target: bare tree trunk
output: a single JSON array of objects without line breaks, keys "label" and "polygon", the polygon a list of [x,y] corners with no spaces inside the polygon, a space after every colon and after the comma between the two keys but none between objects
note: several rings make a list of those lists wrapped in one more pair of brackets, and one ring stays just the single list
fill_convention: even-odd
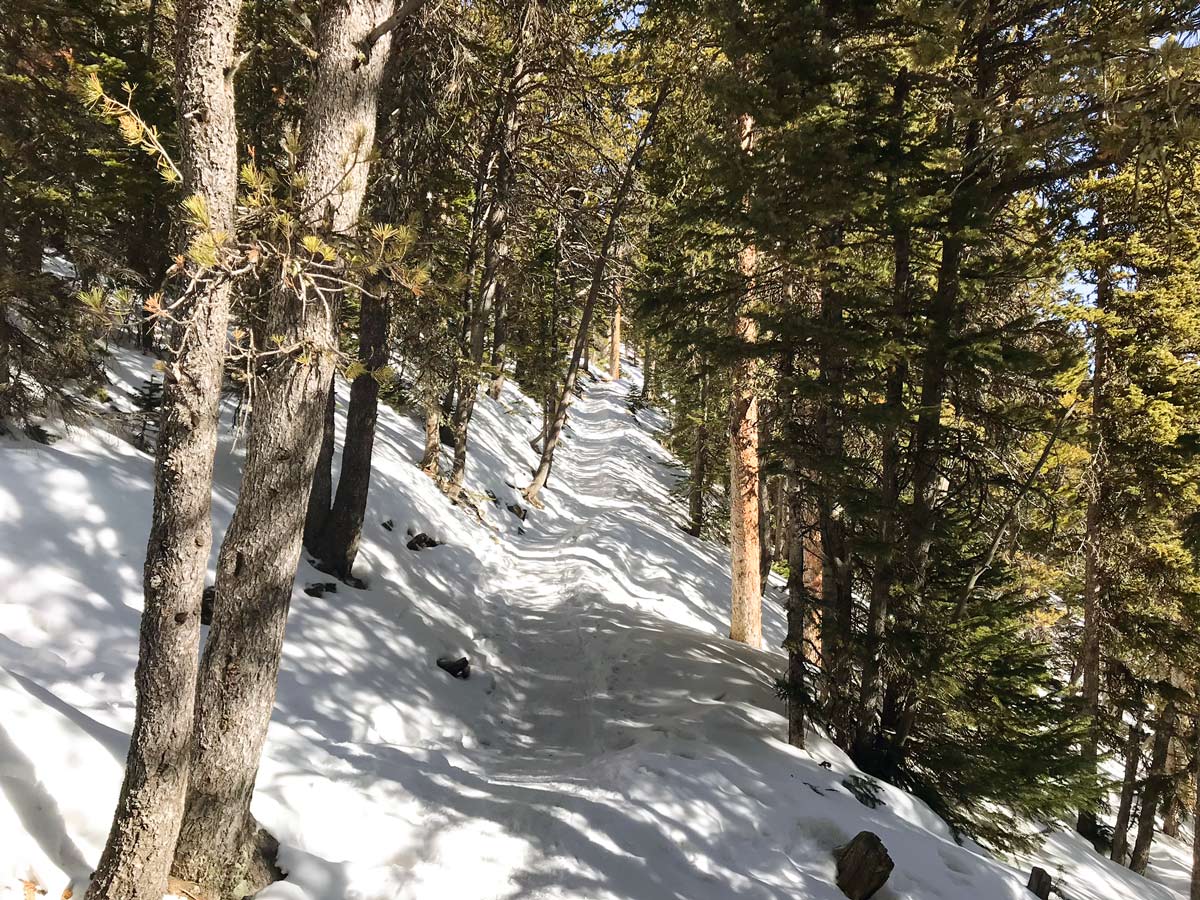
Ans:
[{"label": "bare tree trunk", "polygon": [[[201,663],[191,785],[174,867],[177,875],[223,895],[253,892],[275,877],[269,846],[250,813],[251,798],[274,701],[286,621],[300,549],[304,517],[319,449],[323,417],[337,352],[333,308],[281,285],[269,298],[267,331],[283,336],[282,346],[299,348],[264,365],[251,427],[239,499],[219,556],[213,621]],[[393,13],[393,0],[326,0],[320,11],[317,34],[317,72],[301,133],[302,206],[313,229],[347,234],[357,224],[373,149],[379,88],[391,40],[387,33],[368,46],[368,36]]]},{"label": "bare tree trunk", "polygon": [[574,394],[574,388],[583,356],[588,345],[591,320],[603,283],[607,265],[615,243],[619,221],[625,209],[637,169],[667,94],[666,84],[660,89],[622,174],[613,196],[607,224],[594,264],[575,343],[553,419],[547,432],[539,464],[531,483],[524,492],[527,501],[534,506],[540,506],[539,495],[548,478],[554,455]]},{"label": "bare tree trunk", "polygon": [[491,352],[491,365],[494,372],[492,380],[488,393],[493,400],[499,400],[505,381],[505,345],[507,337],[507,286],[502,282],[498,287],[494,311],[493,341]]},{"label": "bare tree trunk", "polygon": [[430,397],[425,403],[425,439],[424,452],[419,465],[420,469],[430,476],[435,478],[439,475],[441,446],[440,437],[440,429],[442,418],[442,410],[435,397]]},{"label": "bare tree trunk", "polygon": [[[881,715],[883,702],[882,653],[891,593],[896,580],[895,551],[900,510],[900,430],[904,407],[904,391],[909,372],[907,359],[901,353],[889,367],[885,396],[886,423],[882,432],[881,491],[878,519],[878,549],[871,585],[854,751],[860,760],[873,750],[873,736]],[[892,313],[891,329],[896,346],[903,346],[910,314],[909,292],[911,279],[911,226],[895,206],[888,212],[893,250]],[[893,131],[890,141],[894,153],[900,156],[909,86],[909,72],[903,67],[897,75],[893,95]],[[898,190],[898,180],[893,175],[889,180],[889,189]]]},{"label": "bare tree trunk", "polygon": [[[1105,395],[1107,376],[1107,341],[1104,326],[1097,323],[1093,338],[1092,415],[1090,430],[1092,483],[1087,506],[1083,599],[1083,630],[1080,653],[1084,710],[1092,722],[1080,752],[1091,770],[1095,772],[1099,758],[1101,654],[1100,620],[1103,585],[1103,529],[1102,510],[1104,498],[1104,485],[1107,479],[1102,424],[1105,414]],[[1094,842],[1097,835],[1097,823],[1094,810],[1079,811],[1076,827],[1080,834]],[[1097,307],[1104,310],[1110,302],[1111,287],[1108,276],[1101,276],[1097,286]],[[1103,209],[1097,214],[1101,221],[1098,227],[1103,232]]]},{"label": "bare tree trunk", "polygon": [[806,628],[811,600],[805,580],[805,557],[803,520],[805,512],[805,500],[797,482],[788,493],[788,507],[792,526],[789,531],[788,550],[789,574],[788,578],[787,631],[784,646],[788,654],[787,685],[788,740],[792,746],[804,748],[806,731],[805,712],[805,700],[807,696],[806,673]]},{"label": "bare tree trunk", "polygon": [[1174,731],[1176,712],[1174,701],[1167,700],[1155,728],[1155,734],[1151,753],[1150,768],[1143,792],[1136,836],[1128,868],[1139,874],[1144,874],[1149,861],[1149,857],[1155,831],[1156,819],[1160,801],[1164,793],[1169,776],[1166,770],[1169,746]]},{"label": "bare tree trunk", "polygon": [[[162,900],[181,823],[190,771],[190,753],[197,674],[201,598],[212,538],[211,511],[212,477],[231,285],[219,272],[191,272],[201,280],[177,314],[173,352],[165,369],[160,431],[156,452],[154,509],[144,569],[144,611],[141,618],[135,723],[117,808],[103,854],[87,895],[94,900]],[[177,6],[176,85],[184,190],[204,199],[213,230],[232,233],[237,180],[237,144],[232,65],[239,0],[179,0]]]},{"label": "bare tree trunk", "polygon": [[657,386],[655,382],[655,374],[656,358],[654,352],[653,338],[647,335],[644,350],[643,381],[642,395],[646,403],[652,403],[656,398]]},{"label": "bare tree trunk", "polygon": [[538,8],[536,0],[525,0],[511,60],[495,136],[495,161],[486,208],[483,265],[479,289],[469,312],[469,355],[471,365],[460,373],[458,404],[454,410],[453,423],[456,441],[453,467],[449,479],[452,491],[461,491],[465,478],[468,450],[469,428],[477,398],[479,380],[485,354],[486,332],[501,285],[500,266],[508,251],[506,242],[512,191],[515,179],[514,167],[518,150],[518,131],[521,96],[528,76],[528,50],[533,36]]},{"label": "bare tree trunk", "polygon": [[[746,312],[752,298],[757,267],[757,250],[753,244],[748,244],[739,251],[737,263],[743,285],[741,302],[732,319],[732,335],[742,354],[732,367],[729,413],[730,453],[731,638],[757,648],[761,646],[761,598],[759,528],[758,402],[754,383],[758,364],[750,349],[757,340],[757,324]],[[755,121],[749,114],[741,114],[737,121],[739,143],[744,154],[752,152]]]},{"label": "bare tree trunk", "polygon": [[361,301],[359,346],[361,361],[367,370],[352,381],[343,452],[335,500],[317,541],[319,558],[339,578],[350,579],[357,554],[367,507],[380,387],[376,372],[387,363],[387,334],[389,326],[389,302],[386,296],[374,301],[364,296]]},{"label": "bare tree trunk", "polygon": [[1117,815],[1114,826],[1110,858],[1121,865],[1125,864],[1128,845],[1128,832],[1142,754],[1141,750],[1142,738],[1141,730],[1142,710],[1139,705],[1135,714],[1135,720],[1129,730],[1125,753],[1125,764]]},{"label": "bare tree trunk", "polygon": [[335,447],[335,427],[336,397],[333,380],[331,378],[328,393],[320,447],[305,519],[303,544],[316,557],[321,557],[320,535],[330,513],[333,493],[332,474],[332,464]]},{"label": "bare tree trunk", "polygon": [[616,287],[617,296],[614,303],[610,327],[610,354],[609,367],[611,379],[615,381],[620,379],[621,353],[621,318],[620,283]]},{"label": "bare tree trunk", "polygon": [[689,533],[698,538],[702,535],[705,522],[705,492],[707,477],[707,429],[709,394],[709,380],[707,371],[701,372],[700,396],[701,416],[695,427],[693,458],[689,481]]}]

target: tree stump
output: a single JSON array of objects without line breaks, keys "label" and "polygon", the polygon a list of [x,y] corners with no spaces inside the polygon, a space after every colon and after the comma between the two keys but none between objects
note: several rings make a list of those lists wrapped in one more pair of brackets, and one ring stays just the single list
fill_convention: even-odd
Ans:
[{"label": "tree stump", "polygon": [[1027,887],[1029,891],[1042,900],[1048,900],[1053,884],[1051,876],[1047,871],[1040,867],[1035,866],[1032,870]]},{"label": "tree stump", "polygon": [[895,865],[880,838],[872,832],[862,831],[847,844],[834,850],[837,866],[837,885],[850,900],[868,900],[885,884]]}]

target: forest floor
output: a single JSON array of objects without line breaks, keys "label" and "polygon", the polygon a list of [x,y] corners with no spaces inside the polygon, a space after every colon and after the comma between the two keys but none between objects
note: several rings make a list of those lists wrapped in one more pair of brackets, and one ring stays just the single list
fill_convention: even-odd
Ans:
[{"label": "forest floor", "polygon": [[[287,878],[259,896],[276,900],[543,900],[569,898],[636,900],[839,899],[831,851],[863,828],[878,832],[897,866],[878,900],[1018,900],[1034,859],[1000,861],[969,841],[961,845],[925,804],[886,784],[866,784],[846,756],[816,733],[807,752],[791,749],[773,683],[784,664],[779,584],[764,603],[765,651],[729,642],[727,549],[683,533],[684,510],[671,494],[681,469],[654,439],[663,421],[652,411],[630,412],[625,399],[641,375],[630,366],[626,380],[586,382],[541,509],[522,520],[509,511],[535,462],[536,405],[509,386],[498,403],[481,397],[473,427],[468,485],[482,497],[483,522],[451,503],[418,468],[422,424],[382,409],[369,511],[358,568],[368,587],[309,595],[306,586],[331,580],[302,561],[296,584],[276,707],[254,804],[255,815],[280,839]],[[29,441],[0,443],[0,897],[24,897],[26,882],[57,898],[69,887],[80,898],[105,840],[132,725],[141,571],[152,496],[152,459],[99,423],[70,430],[51,447]],[[1158,841],[1151,883],[1099,857],[1069,832],[1055,830],[1036,860],[1056,876],[1069,900],[1172,900],[1185,895],[1191,854],[1181,842]],[[244,436],[223,430],[214,500],[218,537],[233,512]],[[131,411],[133,394],[152,374],[151,359],[118,349],[110,361],[111,409]],[[434,664],[444,655],[469,657],[471,677],[456,680]],[[445,543],[419,552],[405,546],[419,531]],[[865,787],[882,802],[873,808],[856,799]],[[348,396],[339,396],[339,429]]]}]

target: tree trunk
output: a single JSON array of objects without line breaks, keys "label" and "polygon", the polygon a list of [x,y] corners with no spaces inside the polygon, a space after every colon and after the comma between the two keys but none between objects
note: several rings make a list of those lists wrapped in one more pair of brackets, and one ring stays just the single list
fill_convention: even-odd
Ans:
[{"label": "tree trunk", "polygon": [[[752,300],[757,268],[757,248],[749,242],[738,253],[737,265],[742,282],[742,298],[732,317],[731,332],[742,353],[732,367],[729,412],[730,456],[731,638],[757,648],[761,646],[761,600],[759,526],[758,404],[755,385],[757,362],[749,350],[757,342],[757,324],[746,312]],[[743,112],[737,120],[738,138],[742,152],[748,154],[753,150],[754,119]]]},{"label": "tree trunk", "polygon": [[439,475],[441,449],[440,430],[442,419],[442,410],[435,397],[431,397],[425,402],[425,439],[424,452],[419,464],[420,469],[431,477],[435,478]]},{"label": "tree trunk", "polygon": [[1125,764],[1117,815],[1114,826],[1110,858],[1121,865],[1125,865],[1128,845],[1128,832],[1140,768],[1142,736],[1141,732],[1142,710],[1140,705],[1135,714],[1135,720],[1129,730],[1125,752]]},{"label": "tree trunk", "polygon": [[708,372],[704,371],[701,375],[700,394],[701,416],[695,427],[693,457],[689,481],[689,533],[698,538],[702,535],[705,522],[705,495],[707,476],[707,430],[709,391]]},{"label": "tree trunk", "polygon": [[500,265],[508,253],[506,241],[518,143],[518,129],[521,97],[528,74],[527,56],[539,7],[535,0],[525,0],[511,60],[492,148],[485,148],[485,155],[494,155],[494,165],[482,164],[480,170],[488,175],[480,187],[487,194],[483,262],[480,284],[469,311],[469,365],[460,373],[458,404],[454,411],[453,424],[456,440],[454,461],[449,480],[452,492],[460,492],[465,479],[470,424],[473,414],[485,354],[486,332],[500,288]]},{"label": "tree trunk", "polygon": [[[144,611],[141,618],[135,721],[118,805],[103,854],[87,896],[93,900],[160,900],[164,896],[188,786],[200,627],[200,607],[212,537],[211,514],[212,477],[231,285],[222,274],[210,271],[176,313],[178,322],[172,342],[177,349],[165,368],[160,429],[156,452],[154,506],[144,571]],[[239,0],[181,0],[177,3],[176,84],[184,191],[204,198],[213,230],[233,233],[237,174],[237,137],[231,73]]]},{"label": "tree trunk", "polygon": [[1174,701],[1167,701],[1156,725],[1148,776],[1144,787],[1135,841],[1128,868],[1138,874],[1144,875],[1148,863],[1155,830],[1157,812],[1169,778],[1166,768],[1170,741],[1173,735],[1176,715]]},{"label": "tree trunk", "polygon": [[498,400],[501,395],[505,380],[504,368],[505,364],[505,345],[507,337],[507,288],[502,282],[498,289],[494,312],[493,341],[491,352],[491,365],[494,372],[492,380],[488,393],[493,400]]},{"label": "tree trunk", "polygon": [[792,526],[789,531],[788,550],[789,573],[787,587],[787,631],[784,646],[788,654],[787,689],[788,740],[793,747],[805,747],[805,702],[807,697],[806,674],[806,630],[811,600],[805,580],[805,532],[802,526],[805,513],[805,499],[797,482],[788,493],[789,516]]},{"label": "tree trunk", "polygon": [[1192,864],[1189,894],[1189,900],[1200,900],[1200,722],[1194,727],[1193,754],[1193,776],[1196,786],[1192,820],[1194,832],[1192,850]]},{"label": "tree trunk", "polygon": [[386,296],[374,301],[364,296],[361,301],[359,346],[361,361],[367,370],[352,381],[344,444],[336,496],[331,510],[318,539],[318,557],[340,579],[350,579],[358,550],[367,506],[380,385],[375,373],[388,362],[387,335],[389,324],[389,303]]},{"label": "tree trunk", "polygon": [[636,172],[666,96],[666,84],[660,89],[615,190],[606,227],[593,267],[576,339],[552,422],[547,430],[540,461],[531,483],[524,492],[527,501],[534,506],[540,506],[539,495],[548,478],[554,455],[574,394],[574,388],[583,356],[588,345],[591,320],[603,283],[607,265],[615,243],[619,221],[626,206]]},{"label": "tree trunk", "polygon": [[653,403],[656,397],[655,370],[656,358],[654,352],[653,338],[647,335],[644,350],[643,380],[642,397],[647,404]]},{"label": "tree trunk", "polygon": [[322,555],[320,540],[321,533],[329,516],[333,497],[332,466],[335,447],[335,429],[336,397],[333,378],[331,379],[327,396],[320,447],[305,519],[303,544],[307,550],[319,559]]},{"label": "tree trunk", "polygon": [[[1104,485],[1107,479],[1102,432],[1102,424],[1105,414],[1105,394],[1107,378],[1107,339],[1103,325],[1098,323],[1095,328],[1093,342],[1092,411],[1090,430],[1092,484],[1086,514],[1086,526],[1083,598],[1083,629],[1080,652],[1080,664],[1084,710],[1092,722],[1081,748],[1081,754],[1092,772],[1096,771],[1099,756],[1101,657],[1100,625],[1103,585],[1103,517]],[[1094,842],[1097,835],[1097,820],[1093,809],[1079,811],[1076,827],[1080,834]],[[1097,285],[1097,309],[1104,310],[1111,301],[1110,278],[1101,276]],[[1103,233],[1103,210],[1100,210],[1098,229]]]},{"label": "tree trunk", "polygon": [[[892,591],[896,580],[895,555],[900,510],[901,462],[900,432],[904,414],[904,391],[909,375],[907,358],[900,352],[889,367],[885,395],[885,421],[881,436],[882,448],[879,509],[877,523],[878,550],[871,584],[861,682],[855,749],[859,762],[873,751],[874,738],[881,714],[883,702],[882,654]],[[892,314],[891,331],[896,347],[904,346],[910,314],[909,294],[911,278],[911,227],[900,211],[894,207],[888,212],[893,249]],[[899,157],[902,151],[905,110],[909,89],[908,68],[901,68],[894,85],[892,150]],[[894,174],[889,180],[889,188],[895,192],[899,187]]]},{"label": "tree trunk", "polygon": [[[257,891],[275,874],[260,831],[250,814],[250,802],[274,702],[284,631],[300,550],[304,518],[320,444],[322,422],[337,352],[333,309],[280,284],[267,303],[267,332],[283,336],[282,347],[298,349],[263,364],[238,503],[219,555],[213,621],[201,663],[191,785],[175,862],[175,874],[224,895]],[[364,194],[374,139],[379,88],[391,41],[389,33],[364,48],[368,34],[393,14],[393,0],[328,0],[322,5],[317,28],[318,67],[301,132],[302,205],[310,228],[344,234],[354,231]]]},{"label": "tree trunk", "polygon": [[610,327],[610,354],[609,365],[610,375],[613,381],[619,380],[621,376],[621,318],[620,283],[616,285],[617,296],[614,303]]}]

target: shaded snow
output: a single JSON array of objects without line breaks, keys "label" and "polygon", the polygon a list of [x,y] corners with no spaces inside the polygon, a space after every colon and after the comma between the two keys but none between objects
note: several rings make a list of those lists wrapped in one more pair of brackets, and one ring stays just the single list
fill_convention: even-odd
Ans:
[{"label": "shaded snow", "polygon": [[[844,783],[855,767],[817,734],[808,753],[790,747],[772,679],[783,669],[781,609],[770,600],[764,612],[768,649],[760,653],[727,640],[727,551],[682,533],[683,511],[669,498],[675,463],[654,440],[655,413],[630,414],[623,400],[640,373],[630,366],[622,382],[589,384],[574,414],[544,501],[524,524],[507,511],[536,461],[527,441],[537,430],[536,406],[509,386],[498,403],[481,396],[473,429],[468,487],[499,496],[482,525],[448,502],[418,469],[422,424],[384,409],[359,569],[369,587],[311,598],[301,588],[324,577],[302,562],[289,623],[284,668],[253,812],[280,838],[287,879],[259,895],[273,900],[598,898],[703,900],[734,897],[837,900],[831,850],[864,828],[878,832],[898,865],[880,900],[1015,900],[1026,897],[1027,860],[1012,869],[973,845],[960,846],[924,804],[884,784],[875,810],[858,803]],[[100,428],[76,431],[52,446],[0,444],[0,896],[21,896],[21,878],[80,897],[104,842],[132,723],[141,569],[151,503],[151,459]],[[1073,900],[1167,900],[1176,896],[1100,859],[1064,831],[1051,837],[1043,865],[1063,875]],[[232,512],[241,455],[230,428],[220,447],[214,503],[219,535]],[[148,358],[120,351],[110,365],[118,405],[152,372]],[[433,665],[445,654],[469,655],[473,677],[455,681]],[[1159,852],[1155,872],[1176,885],[1187,858]],[[427,532],[446,545],[417,553],[405,549],[409,530]]]}]

